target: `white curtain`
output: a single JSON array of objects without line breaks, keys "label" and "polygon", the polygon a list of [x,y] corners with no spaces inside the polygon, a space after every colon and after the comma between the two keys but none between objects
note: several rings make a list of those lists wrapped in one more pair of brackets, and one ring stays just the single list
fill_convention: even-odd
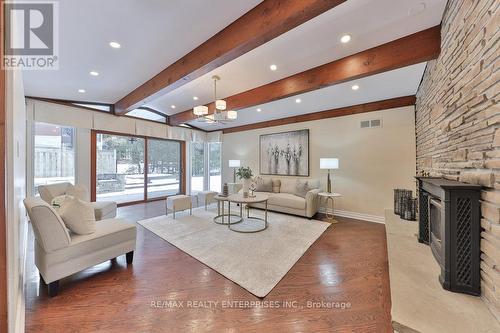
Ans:
[{"label": "white curtain", "polygon": [[28,99],[28,104],[33,106],[33,117],[34,121],[74,127],[78,128],[93,129],[120,133],[178,140],[189,142],[206,142],[210,136],[210,142],[222,142],[222,131],[207,133],[202,131],[181,127],[174,127],[162,124],[129,117],[121,117],[99,111],[95,111],[36,100]]},{"label": "white curtain", "polygon": [[157,124],[149,121],[135,120],[136,127],[135,134],[140,135],[152,137],[163,138],[163,139],[168,138],[167,127],[169,127],[165,125],[160,123]]},{"label": "white curtain", "polygon": [[36,122],[40,122],[73,127],[90,129],[93,128],[93,116],[94,112],[89,110],[80,109],[62,105],[39,101],[28,100],[31,105],[32,102],[34,111],[33,118]]},{"label": "white curtain", "polygon": [[210,132],[206,133],[206,142],[222,142],[223,138],[223,132],[221,131],[213,131],[215,132]]}]

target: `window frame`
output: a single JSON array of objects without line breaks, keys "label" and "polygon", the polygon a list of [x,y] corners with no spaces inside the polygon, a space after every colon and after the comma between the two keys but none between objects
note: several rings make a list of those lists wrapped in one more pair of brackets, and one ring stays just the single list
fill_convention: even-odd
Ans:
[{"label": "window frame", "polygon": [[180,145],[180,182],[179,191],[177,194],[186,194],[186,142],[181,140],[159,138],[155,137],[138,135],[126,133],[98,130],[91,130],[91,143],[90,147],[91,157],[91,187],[90,191],[91,195],[91,201],[96,201],[97,196],[96,192],[97,188],[97,135],[102,134],[129,137],[141,138],[145,140],[144,151],[144,159],[145,163],[144,174],[144,199],[140,200],[118,203],[118,207],[162,200],[164,200],[170,195],[157,197],[148,198],[147,188],[148,174],[148,167],[146,166],[148,162],[148,140],[156,140],[174,142],[178,142]]}]

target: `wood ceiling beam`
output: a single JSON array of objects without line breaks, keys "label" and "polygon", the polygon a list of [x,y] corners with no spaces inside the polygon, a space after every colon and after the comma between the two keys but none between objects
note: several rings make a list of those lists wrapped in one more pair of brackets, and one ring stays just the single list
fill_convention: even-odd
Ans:
[{"label": "wood ceiling beam", "polygon": [[[236,110],[259,105],[295,95],[384,72],[431,60],[437,58],[440,52],[440,25],[419,32],[329,63],[316,67],[277,81],[225,98],[229,109]],[[176,125],[194,120],[195,116],[191,109],[170,116],[170,123]],[[214,106],[212,102],[209,106],[210,113],[213,113]]]},{"label": "wood ceiling beam", "polygon": [[139,107],[152,100],[202,76],[211,71],[261,45],[346,1],[346,0],[265,0],[189,53],[134,90],[115,104],[115,114],[120,115]]},{"label": "wood ceiling beam", "polygon": [[223,134],[252,130],[269,127],[278,126],[309,121],[311,121],[357,114],[377,111],[401,107],[415,105],[416,99],[415,95],[406,96],[368,103],[328,110],[294,116],[256,123],[223,129]]}]

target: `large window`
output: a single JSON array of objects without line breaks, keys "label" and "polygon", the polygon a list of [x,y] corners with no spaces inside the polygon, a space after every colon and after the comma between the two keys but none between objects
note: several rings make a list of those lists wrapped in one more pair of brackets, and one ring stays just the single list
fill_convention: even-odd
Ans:
[{"label": "large window", "polygon": [[141,119],[151,120],[156,122],[165,123],[166,123],[166,116],[149,110],[138,108],[140,109],[135,109],[127,113],[127,116],[129,116]]},{"label": "large window", "polygon": [[96,197],[97,201],[111,200],[119,203],[137,201],[141,201],[145,199],[144,185],[145,173],[144,168],[145,146],[145,140],[141,138],[98,133],[96,139]]},{"label": "large window", "polygon": [[180,184],[181,186],[181,146],[179,142],[153,139],[148,139],[147,148],[148,146],[148,173],[147,192],[148,198],[154,198],[177,194],[181,192]]},{"label": "large window", "polygon": [[208,145],[208,153],[209,189],[213,191],[221,192],[221,143],[211,142]]},{"label": "large window", "polygon": [[159,198],[177,194],[181,192],[181,143],[177,141],[164,140],[125,135],[95,132],[95,145],[96,154],[95,169],[96,201],[112,200],[121,203],[136,202]]},{"label": "large window", "polygon": [[191,145],[191,193],[195,194],[205,189],[204,183],[205,179],[205,155],[204,151],[205,145],[204,143],[193,142]]},{"label": "large window", "polygon": [[75,182],[75,129],[71,127],[67,127],[43,123],[34,123],[34,142],[33,168],[34,180],[33,187],[36,195],[38,192],[38,186],[48,184],[62,182]]}]

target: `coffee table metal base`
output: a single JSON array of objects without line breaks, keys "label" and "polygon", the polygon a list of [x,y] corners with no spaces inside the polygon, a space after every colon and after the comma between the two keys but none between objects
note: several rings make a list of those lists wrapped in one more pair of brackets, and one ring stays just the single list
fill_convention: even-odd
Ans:
[{"label": "coffee table metal base", "polygon": [[[228,224],[228,228],[232,231],[240,233],[255,233],[263,231],[267,229],[268,227],[268,220],[267,199],[265,202],[265,216],[264,218],[256,217],[251,217],[250,214],[250,207],[246,206],[247,212],[247,216],[245,220],[251,220],[262,221],[264,222],[264,226],[262,228],[250,230],[240,230],[230,227],[236,223],[231,222]],[[240,213],[239,218],[240,216],[241,220],[239,223],[244,220],[243,216],[242,208],[242,204],[240,204]]]},{"label": "coffee table metal base", "polygon": [[[226,225],[237,224],[243,222],[243,218],[239,215],[235,214],[231,214],[230,207],[230,203],[228,200],[228,211],[229,212],[225,213],[224,208],[225,208],[224,201],[219,201],[217,202],[218,210],[218,215],[213,218],[213,222],[217,224]],[[231,217],[236,217],[235,221],[231,221]]]}]

